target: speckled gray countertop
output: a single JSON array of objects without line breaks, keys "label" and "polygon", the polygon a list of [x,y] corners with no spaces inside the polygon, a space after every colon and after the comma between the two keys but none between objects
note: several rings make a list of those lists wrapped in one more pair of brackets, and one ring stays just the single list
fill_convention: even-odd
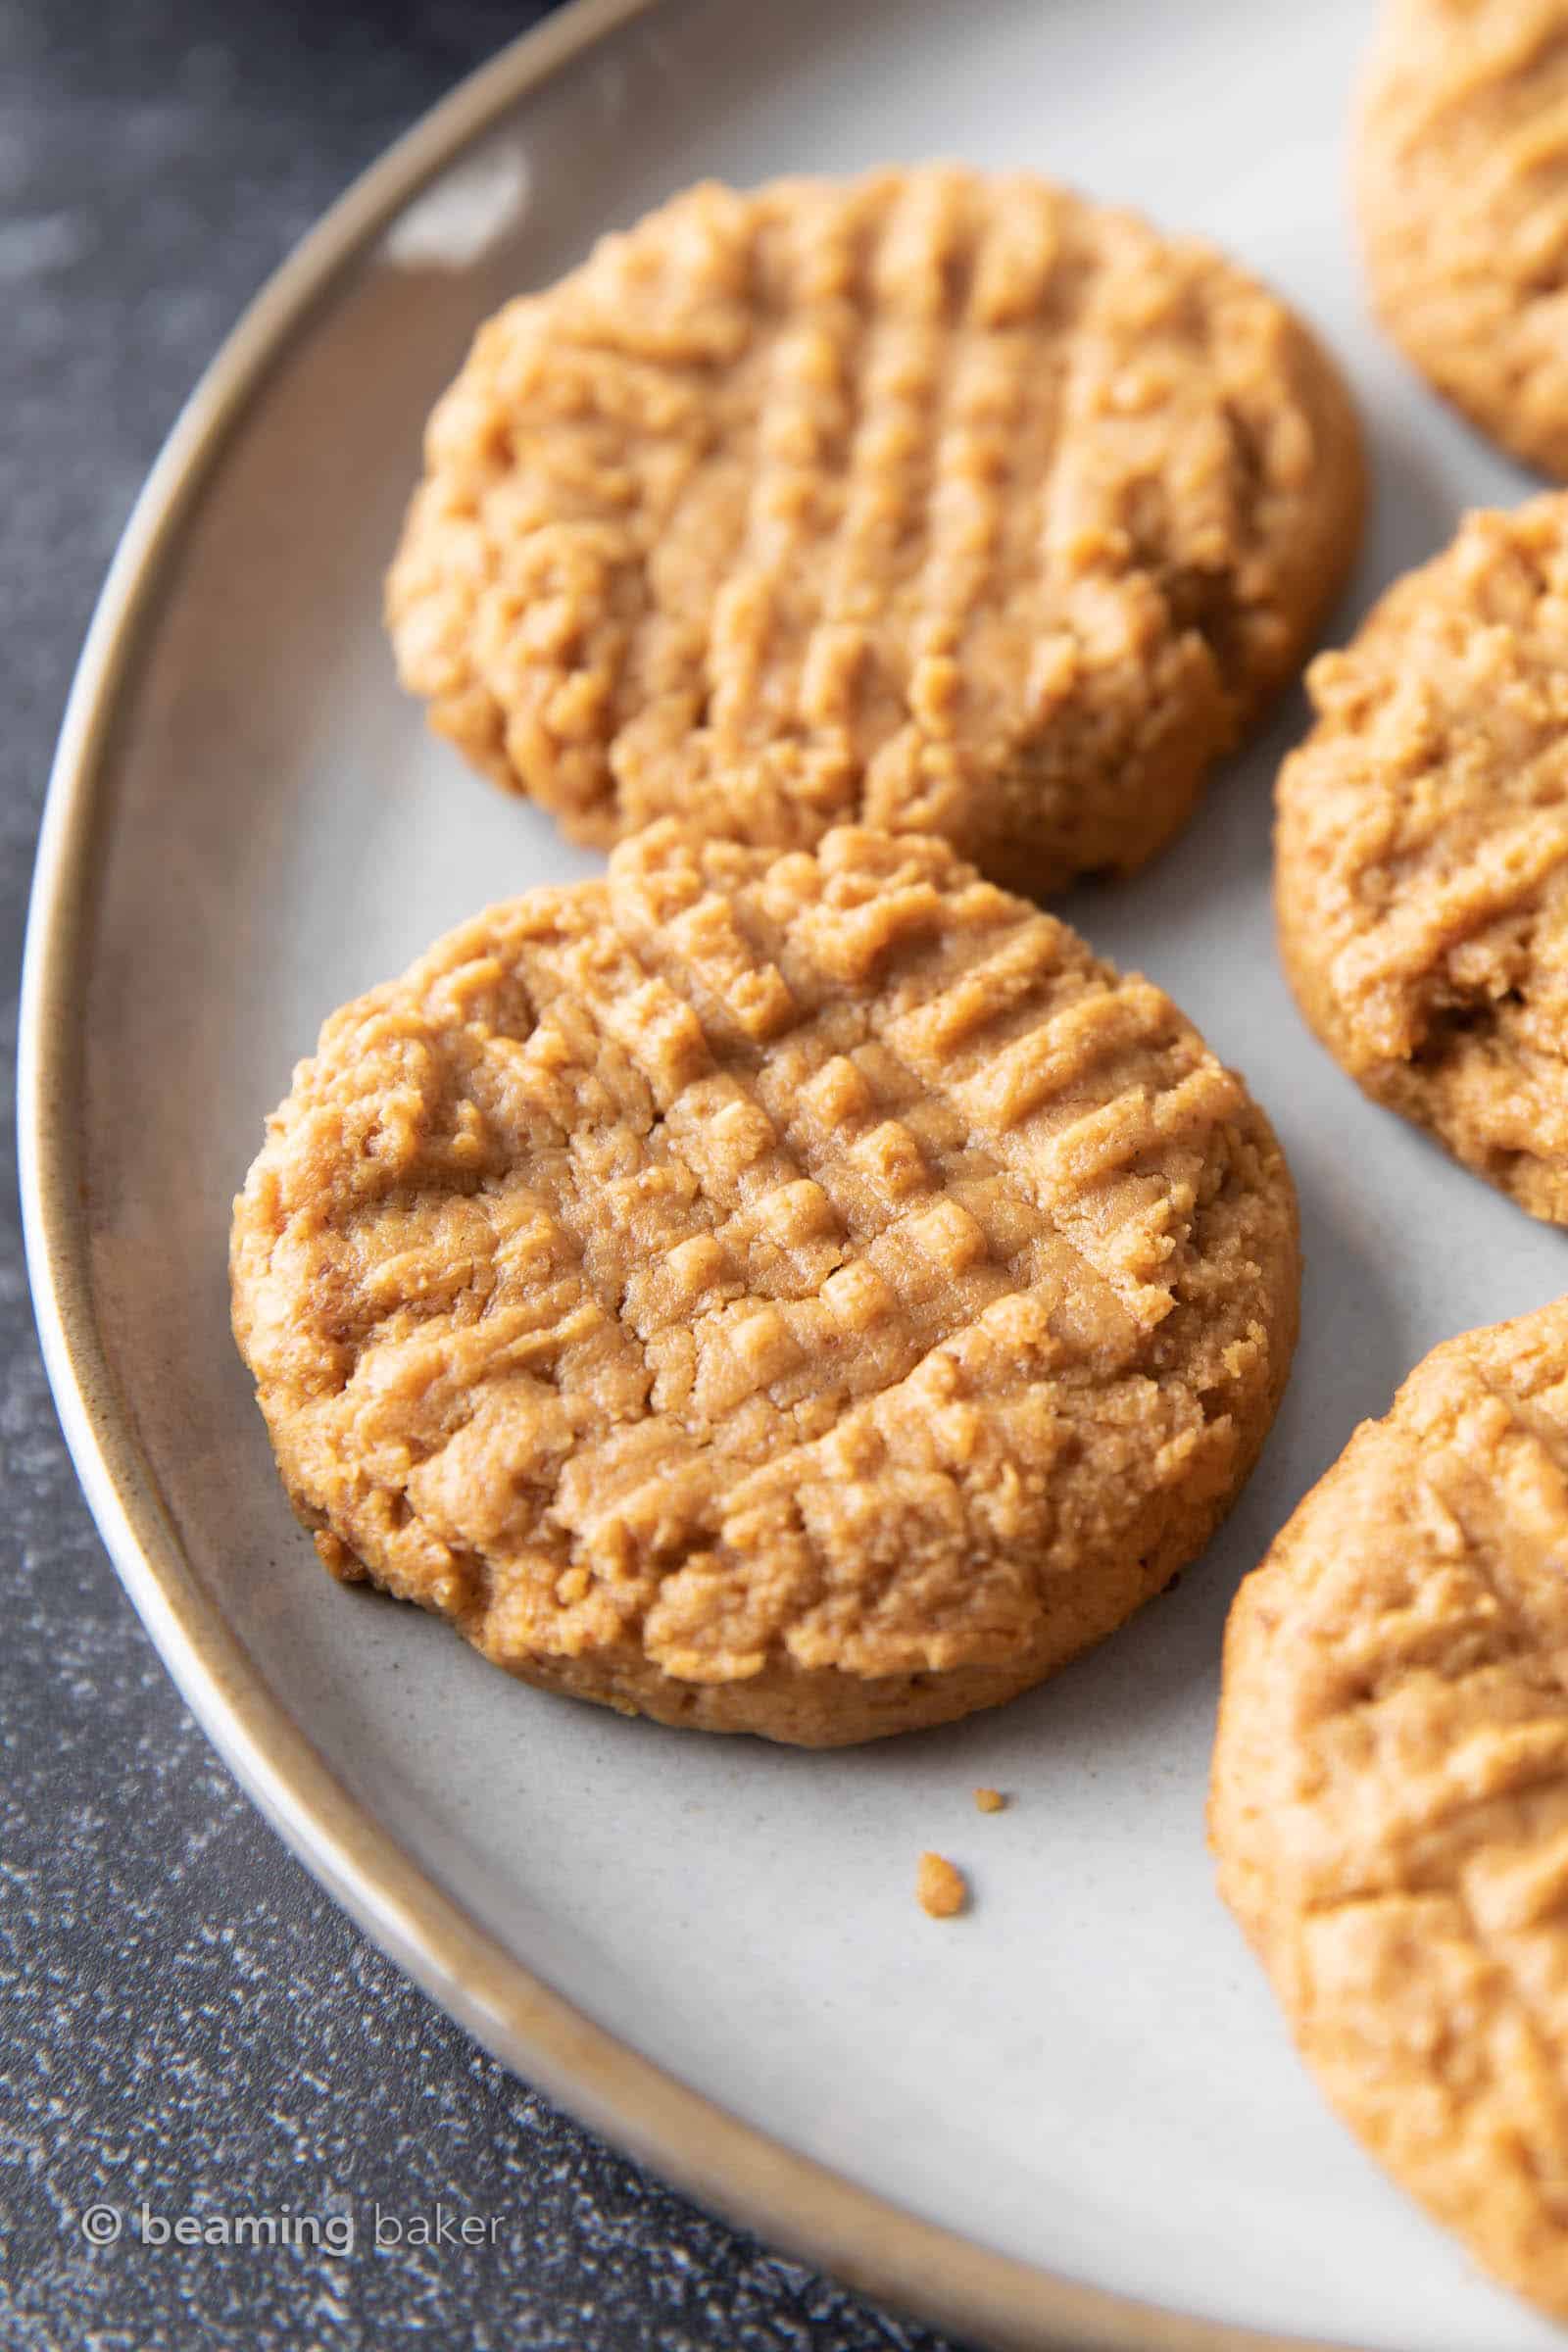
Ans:
[{"label": "speckled gray countertop", "polygon": [[[358,1936],[241,1798],[176,1696],[116,1580],[75,1488],[33,1342],[17,1224],[15,1155],[7,1129],[0,1218],[0,1519],[10,1536],[0,1688],[0,2345],[144,2352],[234,2345],[256,2352],[403,2344],[774,2352],[940,2351],[935,2338],[884,2317],[692,2208],[600,2145],[490,2061]],[[465,72],[544,11],[537,0],[0,0],[0,893],[11,1054],[25,895],[50,749],[90,606],[136,489],[184,394],[253,290],[344,183]],[[169,2218],[210,2210],[356,2216],[355,2250],[86,2243],[79,2217],[96,2202]],[[482,2220],[485,2244],[371,2246],[374,2206],[393,2216]]]}]

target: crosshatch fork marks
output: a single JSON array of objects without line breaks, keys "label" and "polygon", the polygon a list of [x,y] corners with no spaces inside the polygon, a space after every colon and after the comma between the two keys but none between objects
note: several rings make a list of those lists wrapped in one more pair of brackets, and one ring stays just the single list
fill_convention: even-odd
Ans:
[{"label": "crosshatch fork marks", "polygon": [[808,846],[839,821],[943,834],[996,878],[1042,894],[1087,868],[1128,869],[1154,852],[1188,812],[1206,769],[1294,667],[1353,549],[1362,503],[1358,434],[1344,387],[1300,321],[1208,246],[1173,240],[1040,180],[931,166],[845,182],[788,180],[746,194],[705,185],[601,245],[558,287],[515,301],[487,324],[429,427],[425,471],[388,585],[388,613],[405,681],[478,766],[547,805],[579,837],[604,843],[664,813],[773,848]]},{"label": "crosshatch fork marks", "polygon": [[1416,1367],[1382,1421],[1364,1425],[1240,1592],[1229,1630],[1210,1818],[1224,1891],[1262,1957],[1306,2057],[1335,2104],[1400,2182],[1458,2232],[1485,2266],[1560,2317],[1568,2314],[1568,2101],[1562,2088],[1568,2015],[1568,1303],[1446,1342]]},{"label": "crosshatch fork marks", "polygon": [[870,1679],[936,1677],[906,1693],[923,1721],[1021,1687],[1156,1591],[1222,1512],[1268,1424],[1294,1338],[1296,1254],[1290,1184],[1264,1121],[1159,990],[1101,966],[1068,929],[978,878],[936,840],[847,830],[780,858],[662,825],[617,850],[607,882],[531,894],[452,936],[405,979],[335,1017],[273,1126],[235,1215],[235,1319],[296,1502],[334,1563],[444,1610],[502,1661],[652,1704],[651,1674],[709,1689],[781,1674]]}]

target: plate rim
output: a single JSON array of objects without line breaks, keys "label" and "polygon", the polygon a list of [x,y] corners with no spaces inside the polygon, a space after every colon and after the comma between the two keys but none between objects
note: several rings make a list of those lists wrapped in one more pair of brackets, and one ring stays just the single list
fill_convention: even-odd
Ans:
[{"label": "plate rim", "polygon": [[318,310],[397,214],[526,95],[661,0],[569,0],[465,78],[365,170],[293,248],[242,313],[179,412],[136,500],[100,591],[70,691],[48,783],[28,908],[18,1032],[17,1111],[22,1222],[38,1337],[63,1434],[98,1531],[119,1577],[179,1692],[242,1788],[301,1863],[380,1950],[514,2074],[702,2204],[858,2289],[936,2326],[1019,2352],[1350,2352],[1348,2348],[1200,2319],[1026,2263],[916,2215],[742,2120],[589,2019],[514,1956],[415,1862],[331,1772],[195,1581],[99,1335],[93,1299],[82,1169],[81,1033],[109,754],[166,571],[230,439]]}]

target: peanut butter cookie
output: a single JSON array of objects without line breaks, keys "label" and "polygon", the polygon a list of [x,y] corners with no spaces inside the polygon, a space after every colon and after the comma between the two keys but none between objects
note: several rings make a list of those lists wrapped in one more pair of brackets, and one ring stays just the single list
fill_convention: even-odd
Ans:
[{"label": "peanut butter cookie", "polygon": [[1568,479],[1568,23],[1561,0],[1387,0],[1359,106],[1356,144],[1357,206],[1376,309],[1390,334],[1432,384],[1482,429],[1526,463]]},{"label": "peanut butter cookie", "polygon": [[673,1722],[826,1745],[942,1721],[1013,1695],[1118,1624],[1201,1546],[1235,1495],[1276,1409],[1296,1333],[1298,1261],[1294,1192],[1264,1116],[1157,988],[1111,972],[1066,927],[982,881],[935,839],[835,830],[809,855],[703,842],[666,821],[616,851],[607,880],[533,892],[453,933],[403,978],[335,1014],[279,1111],[234,1210],[233,1317],[291,1497],[330,1567],[440,1611],[496,1662],[528,1680]]},{"label": "peanut butter cookie", "polygon": [[1261,1958],[1304,2058],[1335,2107],[1385,2166],[1500,2279],[1568,2321],[1568,1299],[1443,1345],[1414,1370],[1384,1420],[1363,1425],[1239,1592],[1228,1628],[1209,1817],[1222,1892]]},{"label": "peanut butter cookie", "polygon": [[996,879],[1039,895],[1093,869],[1131,870],[1159,849],[1190,812],[1206,770],[1297,666],[1358,539],[1363,485],[1357,426],[1342,380],[1302,322],[1221,255],[1037,180],[929,168],[837,183],[788,179],[748,194],[702,185],[598,248],[573,275],[492,318],[428,427],[426,467],[390,578],[386,605],[403,679],[476,766],[552,809],[574,839],[605,844],[663,813],[758,845],[807,848],[842,821],[943,835]]},{"label": "peanut butter cookie", "polygon": [[1511,514],[1472,514],[1449,549],[1392,587],[1346,651],[1321,657],[1307,675],[1319,721],[1279,776],[1276,881],[1281,952],[1298,1000],[1316,1033],[1368,1094],[1433,1131],[1453,1153],[1542,1218],[1568,1224],[1568,494],[1549,494]]}]

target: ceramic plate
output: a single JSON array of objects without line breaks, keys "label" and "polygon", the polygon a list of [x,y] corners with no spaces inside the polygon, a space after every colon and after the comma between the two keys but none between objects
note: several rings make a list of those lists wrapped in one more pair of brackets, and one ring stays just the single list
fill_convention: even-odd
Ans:
[{"label": "ceramic plate", "polygon": [[[687,181],[940,156],[1045,171],[1223,241],[1310,314],[1352,372],[1375,448],[1377,517],[1338,633],[1396,571],[1444,543],[1466,504],[1519,499],[1526,482],[1442,412],[1368,328],[1342,191],[1346,102],[1366,11],[1149,0],[580,0],[457,93],[357,187],[273,282],[202,386],[139,506],[85,654],[49,807],[29,954],[22,1107],[39,1316],[69,1436],[110,1550],[187,1698],[255,1797],[369,1932],[499,2053],[700,2194],[870,2288],[995,2343],[1202,2347],[1297,2335],[1397,2352],[1521,2352],[1561,2339],[1479,2279],[1326,2114],[1212,1886],[1201,1820],[1222,1622],[1231,1592],[1299,1496],[1433,1342],[1552,1298],[1568,1281],[1564,1245],[1358,1097],[1302,1031],[1274,960],[1268,902],[1269,782],[1303,718],[1299,700],[1219,778],[1179,845],[1129,887],[1079,895],[1067,910],[1100,949],[1159,978],[1252,1084],[1280,1130],[1300,1189],[1307,1261],[1303,1344],[1265,1460],[1210,1552],[1120,1636],[1030,1698],[953,1730],[832,1756],[669,1734],[514,1686],[428,1618],[329,1583],[289,1515],[228,1330],[224,1255],[230,1197],[321,1017],[489,899],[596,864],[466,770],[398,692],[379,621],[380,579],[416,466],[421,420],[483,315]],[[915,1857],[934,1844],[973,1873],[973,1915],[936,1928],[913,1905]],[[973,1812],[976,1783],[1014,1793],[999,1818]]]}]

